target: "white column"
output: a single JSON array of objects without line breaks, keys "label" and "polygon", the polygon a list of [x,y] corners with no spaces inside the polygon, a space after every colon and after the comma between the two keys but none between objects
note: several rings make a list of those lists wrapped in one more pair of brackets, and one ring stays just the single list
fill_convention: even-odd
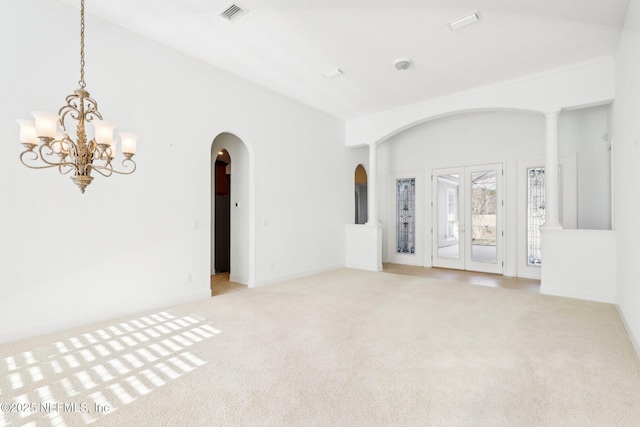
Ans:
[{"label": "white column", "polygon": [[545,112],[546,126],[545,163],[545,228],[561,228],[559,205],[559,141],[558,118],[560,111]]},{"label": "white column", "polygon": [[368,212],[367,225],[378,225],[377,204],[377,144],[372,142],[369,146],[369,172],[367,178],[367,189],[368,207],[367,205]]}]

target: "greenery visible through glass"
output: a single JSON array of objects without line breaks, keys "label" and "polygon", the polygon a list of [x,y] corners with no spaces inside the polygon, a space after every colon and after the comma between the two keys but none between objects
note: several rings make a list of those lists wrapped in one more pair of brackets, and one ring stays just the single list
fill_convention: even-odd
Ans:
[{"label": "greenery visible through glass", "polygon": [[495,170],[477,172],[471,173],[471,210],[472,254],[473,261],[488,262],[497,262],[497,256],[497,179]]}]

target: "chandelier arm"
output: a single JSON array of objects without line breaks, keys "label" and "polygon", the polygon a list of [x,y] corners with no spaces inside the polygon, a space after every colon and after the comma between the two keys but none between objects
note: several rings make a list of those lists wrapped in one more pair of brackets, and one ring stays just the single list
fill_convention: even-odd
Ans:
[{"label": "chandelier arm", "polygon": [[[109,177],[112,176],[114,171],[112,167],[110,165],[109,167],[103,166],[94,165],[92,169],[101,175],[105,177]],[[103,170],[105,170],[108,172],[103,172]]]},{"label": "chandelier arm", "polygon": [[[37,151],[30,150],[26,150],[20,154],[20,159],[22,164],[31,169],[39,169],[58,168],[63,175],[68,173],[75,169],[75,165],[73,163],[65,161],[63,162],[51,162],[43,158],[42,154],[38,155]],[[35,161],[39,159],[46,165],[43,166],[35,166],[31,165],[25,161],[25,156],[28,154],[32,154],[31,161]],[[61,169],[64,167],[68,167],[70,169],[65,172]]]},{"label": "chandelier arm", "polygon": [[[51,145],[41,144],[38,150],[40,160],[44,163],[48,165],[47,167],[59,167],[66,166],[75,167],[74,163],[66,161],[67,160],[62,161],[62,160],[55,162],[50,161],[45,157],[52,156],[54,152]],[[65,140],[65,142],[71,142],[71,147],[76,147],[72,140],[68,139],[70,140]],[[42,150],[46,148],[49,150],[49,153],[44,154]],[[53,141],[52,143],[57,142],[62,143],[62,141]]]},{"label": "chandelier arm", "polygon": [[109,162],[109,167],[101,166],[93,166],[94,170],[99,171],[100,169],[104,170],[105,169],[109,170],[111,172],[109,176],[114,173],[117,174],[123,175],[127,175],[131,174],[136,171],[137,166],[135,162],[131,159],[124,159],[122,162],[123,167],[128,168],[127,163],[131,163],[133,167],[133,169],[129,171],[121,171],[114,169],[112,165]]},{"label": "chandelier arm", "polygon": [[48,164],[44,166],[33,166],[27,163],[24,159],[27,154],[32,154],[31,158],[32,157],[31,161],[37,161],[40,157],[37,152],[36,152],[32,150],[26,150],[21,153],[20,158],[22,164],[27,167],[31,169],[45,169],[62,166],[60,165],[62,164],[54,164],[47,162]]},{"label": "chandelier arm", "polygon": [[[63,164],[59,165],[59,173],[63,175],[66,175],[75,170],[75,165],[72,164],[67,162],[67,164]],[[67,167],[68,168],[67,170],[63,170],[63,167]]]}]

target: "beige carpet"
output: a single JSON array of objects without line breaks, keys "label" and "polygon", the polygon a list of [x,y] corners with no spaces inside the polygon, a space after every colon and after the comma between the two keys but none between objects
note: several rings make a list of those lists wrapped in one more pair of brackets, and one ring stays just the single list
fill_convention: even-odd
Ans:
[{"label": "beige carpet", "polygon": [[0,346],[0,400],[10,412],[0,412],[0,426],[82,426],[87,424],[117,426],[529,426],[640,426],[640,366],[615,308],[611,305],[414,277],[343,269],[276,285],[222,294],[208,300],[139,316]]}]

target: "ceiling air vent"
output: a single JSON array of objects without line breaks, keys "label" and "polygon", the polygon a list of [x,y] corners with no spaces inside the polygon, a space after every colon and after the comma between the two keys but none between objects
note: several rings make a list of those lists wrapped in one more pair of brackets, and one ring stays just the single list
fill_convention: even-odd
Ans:
[{"label": "ceiling air vent", "polygon": [[234,22],[249,11],[240,6],[234,3],[230,5],[220,13],[220,17],[221,16],[231,22]]}]

